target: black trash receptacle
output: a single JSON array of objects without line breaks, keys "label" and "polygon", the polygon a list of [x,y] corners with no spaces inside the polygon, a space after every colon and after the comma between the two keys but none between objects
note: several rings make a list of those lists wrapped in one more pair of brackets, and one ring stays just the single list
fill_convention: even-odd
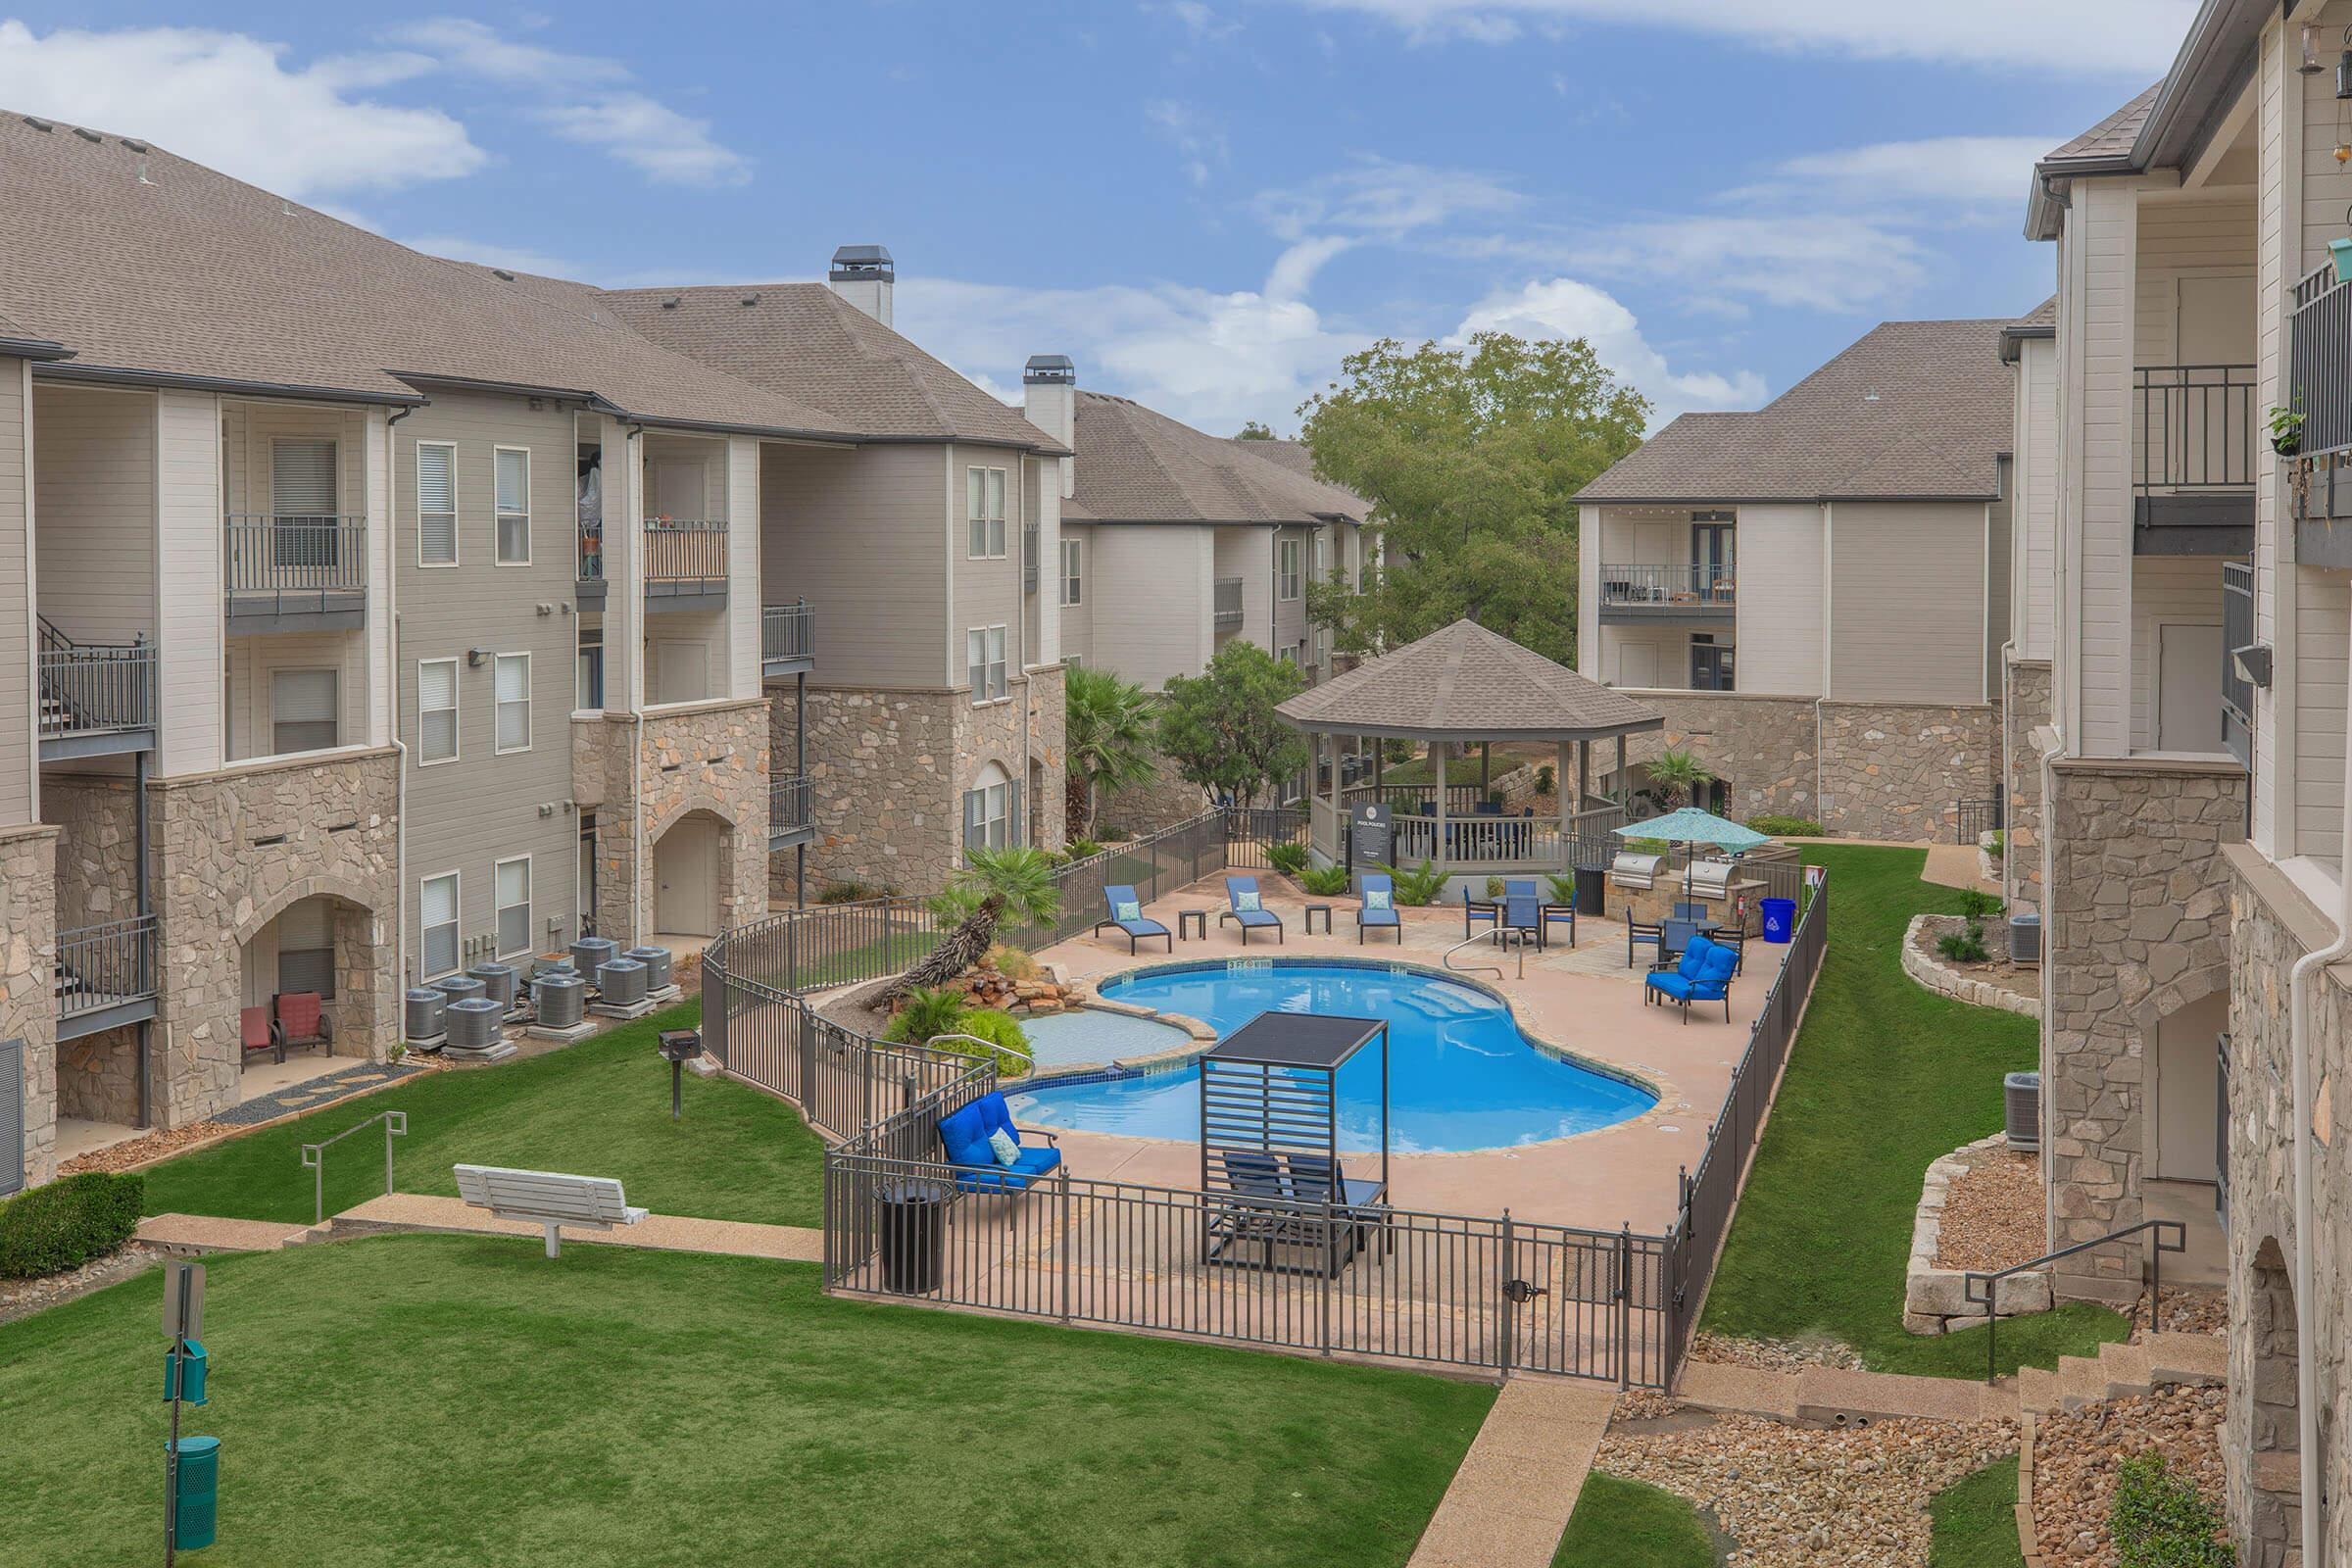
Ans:
[{"label": "black trash receptacle", "polygon": [[929,1294],[939,1290],[944,1267],[946,1208],[952,1195],[943,1183],[909,1180],[885,1183],[878,1192],[884,1289],[901,1294]]},{"label": "black trash receptacle", "polygon": [[1606,873],[1603,868],[1578,866],[1574,873],[1577,912],[1582,916],[1601,917],[1606,915]]}]

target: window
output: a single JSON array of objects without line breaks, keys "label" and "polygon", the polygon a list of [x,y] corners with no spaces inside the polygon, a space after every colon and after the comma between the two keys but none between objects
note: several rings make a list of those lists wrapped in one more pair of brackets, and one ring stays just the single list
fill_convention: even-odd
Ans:
[{"label": "window", "polygon": [[1299,542],[1295,539],[1284,539],[1278,545],[1279,598],[1285,601],[1298,600],[1300,596],[1300,555]]},{"label": "window", "polygon": [[582,627],[578,636],[575,708],[582,710],[596,710],[604,708],[604,674],[602,634],[601,627]]},{"label": "window", "polygon": [[531,558],[529,514],[529,452],[525,449],[500,447],[495,452],[496,561],[500,565],[528,564]]},{"label": "window", "polygon": [[1715,644],[1711,634],[1693,634],[1690,647],[1690,685],[1693,690],[1730,692],[1735,690],[1735,651],[1731,645]]},{"label": "window", "polygon": [[418,561],[420,565],[451,565],[459,561],[455,466],[456,447],[452,444],[420,442],[416,446]]},{"label": "window", "polygon": [[531,909],[531,858],[527,856],[496,862],[494,866],[494,896],[496,907],[496,954],[501,958],[528,955],[533,947]]},{"label": "window", "polygon": [[998,559],[1006,555],[1005,514],[1005,469],[972,467],[967,470],[967,516],[969,523],[968,557],[975,559]]},{"label": "window", "polygon": [[419,907],[421,978],[428,980],[458,970],[460,963],[459,919],[459,875],[455,871],[423,879],[420,885]]},{"label": "window", "polygon": [[451,760],[459,757],[459,723],[458,660],[421,661],[417,667],[418,735],[420,763],[427,764]]},{"label": "window", "polygon": [[967,634],[967,659],[971,696],[975,704],[1004,698],[1008,693],[1006,659],[1006,627],[999,626],[972,629]]},{"label": "window", "polygon": [[1278,658],[1284,662],[1296,665],[1300,662],[1298,645],[1285,645],[1278,651]]},{"label": "window", "polygon": [[1083,604],[1083,540],[1068,539],[1061,542],[1063,583],[1060,603],[1065,606],[1077,606]]},{"label": "window", "polygon": [[325,567],[334,564],[338,542],[335,524],[337,444],[331,439],[282,438],[271,441],[271,470],[272,553],[279,567]]},{"label": "window", "polygon": [[495,732],[494,751],[500,754],[529,750],[531,745],[531,658],[529,654],[497,655],[494,661]]},{"label": "window", "polygon": [[1017,814],[1017,788],[1008,778],[1004,769],[994,762],[986,765],[976,777],[973,787],[964,793],[964,827],[963,844],[965,849],[1004,849],[1018,841],[1014,835],[1014,819]]},{"label": "window", "polygon": [[272,750],[276,755],[327,749],[337,745],[338,671],[331,668],[316,669],[279,669],[271,674]]},{"label": "window", "polygon": [[332,907],[323,898],[302,899],[287,908],[276,918],[277,954],[276,991],[283,993],[312,992],[330,1002],[336,998]]}]

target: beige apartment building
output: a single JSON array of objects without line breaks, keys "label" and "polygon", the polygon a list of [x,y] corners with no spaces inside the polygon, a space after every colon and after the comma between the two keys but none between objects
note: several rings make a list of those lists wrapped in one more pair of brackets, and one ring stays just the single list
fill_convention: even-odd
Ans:
[{"label": "beige apartment building", "polygon": [[1634,740],[1629,779],[1604,778],[1608,792],[1644,787],[1646,760],[1665,748],[1690,752],[1717,776],[1706,805],[1741,819],[1767,813],[1819,819],[1830,832],[1866,837],[1946,841],[1995,824],[2003,645],[2009,640],[2013,389],[1998,357],[2001,320],[1894,321],[1880,325],[1759,412],[1683,415],[1580,492],[1580,667],[1640,697],[1667,715],[1663,732]]}]

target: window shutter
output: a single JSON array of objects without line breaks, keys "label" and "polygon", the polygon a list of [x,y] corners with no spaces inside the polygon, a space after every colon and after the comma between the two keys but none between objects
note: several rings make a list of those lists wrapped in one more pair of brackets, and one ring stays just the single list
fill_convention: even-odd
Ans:
[{"label": "window shutter", "polygon": [[977,788],[964,792],[964,824],[963,845],[967,849],[985,846],[985,790]]},{"label": "window shutter", "polygon": [[330,439],[275,439],[271,445],[271,493],[273,514],[278,516],[323,517],[333,515],[336,510],[336,443]]},{"label": "window shutter", "polygon": [[454,447],[420,443],[416,449],[417,476],[417,520],[420,560],[430,563],[454,563],[457,559],[457,528],[454,461]]},{"label": "window shutter", "polygon": [[0,1196],[14,1193],[24,1186],[24,1041],[20,1039],[0,1041]]}]

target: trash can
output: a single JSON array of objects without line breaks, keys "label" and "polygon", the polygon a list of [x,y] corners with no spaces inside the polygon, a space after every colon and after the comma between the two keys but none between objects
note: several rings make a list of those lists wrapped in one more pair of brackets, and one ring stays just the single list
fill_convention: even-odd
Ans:
[{"label": "trash can", "polygon": [[175,1548],[184,1552],[213,1545],[217,1532],[217,1502],[220,1440],[216,1437],[198,1436],[177,1439],[176,1446],[178,1457],[173,1507]]},{"label": "trash can", "polygon": [[1606,915],[1606,873],[1604,868],[1580,866],[1573,872],[1577,911],[1580,916],[1599,918]]},{"label": "trash can", "polygon": [[1765,898],[1760,901],[1763,939],[1769,943],[1786,944],[1792,942],[1796,916],[1796,904],[1794,900],[1779,898]]},{"label": "trash can", "polygon": [[879,1191],[884,1289],[899,1294],[925,1295],[939,1290],[944,1267],[946,1210],[951,1195],[944,1183],[906,1180],[884,1184]]}]

